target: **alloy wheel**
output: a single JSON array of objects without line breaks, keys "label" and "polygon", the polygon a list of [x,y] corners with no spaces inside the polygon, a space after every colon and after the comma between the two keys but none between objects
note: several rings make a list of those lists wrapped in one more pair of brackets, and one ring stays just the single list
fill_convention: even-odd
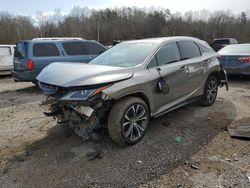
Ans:
[{"label": "alloy wheel", "polygon": [[213,80],[213,79],[208,83],[207,92],[207,96],[206,96],[209,103],[213,103],[215,99],[216,99],[218,86],[216,80]]},{"label": "alloy wheel", "polygon": [[148,121],[148,119],[145,107],[139,104],[135,104],[128,108],[128,109],[125,114],[123,125],[123,131],[125,138],[133,142],[137,140],[142,137],[145,131]]}]

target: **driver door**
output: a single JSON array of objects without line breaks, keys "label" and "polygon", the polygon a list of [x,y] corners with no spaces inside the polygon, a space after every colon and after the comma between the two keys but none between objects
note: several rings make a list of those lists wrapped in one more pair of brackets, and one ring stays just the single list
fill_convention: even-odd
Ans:
[{"label": "driver door", "polygon": [[[158,83],[160,80],[164,80],[165,85],[167,88],[167,92],[162,92],[158,89],[153,95],[155,114],[158,114],[179,103],[183,101],[188,93],[188,67],[185,62],[186,61],[181,61],[181,56],[176,42],[172,42],[166,44],[160,48],[151,61],[149,65],[151,74],[154,74],[153,78],[156,78],[154,82],[159,88]],[[155,64],[157,66],[151,66]]]}]

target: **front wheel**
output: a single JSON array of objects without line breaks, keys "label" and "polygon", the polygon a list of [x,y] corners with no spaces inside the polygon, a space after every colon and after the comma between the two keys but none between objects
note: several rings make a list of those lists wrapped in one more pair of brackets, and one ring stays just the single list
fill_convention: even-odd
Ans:
[{"label": "front wheel", "polygon": [[217,96],[218,90],[218,79],[214,76],[210,75],[208,79],[205,86],[204,95],[203,95],[201,100],[200,101],[201,105],[205,106],[209,106],[213,104],[215,101]]},{"label": "front wheel", "polygon": [[108,130],[109,134],[113,141],[114,141],[120,145],[131,145],[135,144],[141,140],[141,139],[144,135],[146,131],[146,129],[149,123],[149,112],[148,108],[146,104],[142,99],[135,97],[129,97],[116,102],[111,111],[108,120]]}]

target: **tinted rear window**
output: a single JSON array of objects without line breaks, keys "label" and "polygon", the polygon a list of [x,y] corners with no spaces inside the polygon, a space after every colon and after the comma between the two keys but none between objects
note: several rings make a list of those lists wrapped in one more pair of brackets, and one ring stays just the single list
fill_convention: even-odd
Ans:
[{"label": "tinted rear window", "polygon": [[26,44],[28,44],[24,42],[21,42],[17,43],[15,48],[14,55],[15,58],[25,58],[26,56],[27,51],[27,47]]},{"label": "tinted rear window", "polygon": [[68,55],[86,55],[87,52],[86,51],[82,42],[66,42],[68,43],[63,43],[62,45],[64,49]]},{"label": "tinted rear window", "polygon": [[89,55],[94,54],[92,55],[99,54],[104,51],[105,51],[105,48],[100,45],[96,43],[90,42],[66,42],[62,44],[62,45],[64,49],[68,55]]},{"label": "tinted rear window", "polygon": [[224,39],[220,40],[216,40],[212,43],[219,45],[228,44],[230,44],[230,43],[229,39]]},{"label": "tinted rear window", "polygon": [[178,45],[180,49],[182,57],[182,59],[187,59],[197,57],[201,55],[200,52],[199,47],[192,41],[182,41],[178,42]]},{"label": "tinted rear window", "polygon": [[54,43],[38,43],[33,45],[33,56],[37,57],[54,56],[58,56],[60,55],[59,51],[57,47]]},{"label": "tinted rear window", "polygon": [[7,56],[11,55],[11,52],[10,47],[0,47],[0,56]]}]

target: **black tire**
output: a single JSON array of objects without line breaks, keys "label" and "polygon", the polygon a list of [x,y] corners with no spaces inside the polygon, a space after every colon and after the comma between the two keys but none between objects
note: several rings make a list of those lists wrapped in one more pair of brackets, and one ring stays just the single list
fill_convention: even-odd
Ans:
[{"label": "black tire", "polygon": [[215,76],[211,75],[207,80],[204,91],[204,96],[203,94],[201,101],[200,99],[200,104],[203,106],[211,106],[215,101],[217,96],[218,90],[218,80]]},{"label": "black tire", "polygon": [[[149,123],[149,112],[147,104],[141,99],[136,97],[129,97],[120,100],[116,102],[111,111],[108,120],[108,129],[109,135],[112,139],[115,142],[120,145],[131,145],[135,144],[141,140],[145,133],[148,125]],[[135,113],[134,117],[133,113]],[[134,133],[134,137],[133,139],[133,135]]]}]

